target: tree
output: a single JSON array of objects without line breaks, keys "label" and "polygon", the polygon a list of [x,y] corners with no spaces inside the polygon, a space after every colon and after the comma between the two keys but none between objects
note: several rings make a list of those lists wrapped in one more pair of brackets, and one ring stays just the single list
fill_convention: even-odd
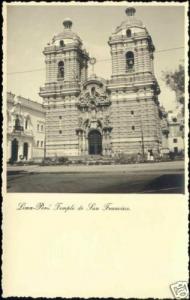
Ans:
[{"label": "tree", "polygon": [[163,78],[162,78],[165,82],[167,86],[169,86],[171,90],[173,90],[176,94],[176,101],[184,106],[184,86],[185,78],[184,69],[184,65],[180,64],[178,67],[178,69],[173,72],[169,71],[165,72],[163,72]]}]

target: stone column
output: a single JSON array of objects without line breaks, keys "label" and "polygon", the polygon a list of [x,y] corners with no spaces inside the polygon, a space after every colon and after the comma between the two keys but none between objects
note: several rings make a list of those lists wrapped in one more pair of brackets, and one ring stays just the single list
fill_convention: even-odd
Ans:
[{"label": "stone column", "polygon": [[106,155],[106,133],[103,129],[102,136],[102,151],[103,155]]},{"label": "stone column", "polygon": [[78,155],[81,155],[82,153],[82,148],[83,144],[82,146],[83,140],[83,132],[80,130],[78,133]]},{"label": "stone column", "polygon": [[23,142],[22,141],[18,141],[18,161],[20,161],[20,156],[23,156]]},{"label": "stone column", "polygon": [[88,137],[87,133],[84,133],[85,145],[85,154],[88,155]]},{"label": "stone column", "polygon": [[86,139],[85,135],[86,135],[84,131],[82,133],[82,154],[85,155],[86,153]]},{"label": "stone column", "polygon": [[29,142],[28,145],[28,160],[32,159],[32,142]]},{"label": "stone column", "polygon": [[108,131],[107,136],[107,155],[111,155],[111,150],[110,137],[110,131]]},{"label": "stone column", "polygon": [[9,139],[7,142],[7,162],[11,157],[11,142]]},{"label": "stone column", "polygon": [[80,155],[81,148],[80,143],[81,142],[80,137],[80,131],[77,133],[78,137],[78,155]]}]

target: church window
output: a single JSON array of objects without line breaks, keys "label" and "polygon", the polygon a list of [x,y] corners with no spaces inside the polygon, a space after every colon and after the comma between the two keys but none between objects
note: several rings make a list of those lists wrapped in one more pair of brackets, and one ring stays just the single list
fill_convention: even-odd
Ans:
[{"label": "church window", "polygon": [[62,61],[61,60],[58,64],[58,79],[64,79],[64,62]]},{"label": "church window", "polygon": [[134,115],[134,111],[131,111],[131,115]]},{"label": "church window", "polygon": [[60,47],[64,47],[64,41],[62,40],[60,40]]},{"label": "church window", "polygon": [[15,130],[19,131],[23,131],[23,127],[21,125],[20,120],[18,115],[17,114],[15,121]]},{"label": "church window", "polygon": [[62,134],[62,130],[59,130],[59,134]]},{"label": "church window", "polygon": [[43,141],[41,141],[41,147],[43,147]]},{"label": "church window", "polygon": [[173,140],[174,143],[177,143],[177,139],[175,137]]},{"label": "church window", "polygon": [[127,37],[131,37],[131,30],[129,29],[127,29],[126,33]]},{"label": "church window", "polygon": [[62,116],[59,116],[59,119],[62,119]]},{"label": "church window", "polygon": [[130,127],[133,129],[131,130],[135,130],[135,126]]},{"label": "church window", "polygon": [[91,95],[94,96],[95,94],[95,87],[92,87],[91,90]]},{"label": "church window", "polygon": [[126,54],[126,63],[127,69],[132,69],[134,65],[134,53],[132,51],[128,51]]},{"label": "church window", "polygon": [[37,126],[37,131],[39,131],[39,123]]},{"label": "church window", "polygon": [[43,131],[43,125],[41,125],[41,131]]},{"label": "church window", "polygon": [[37,147],[39,147],[39,141],[37,141]]},{"label": "church window", "polygon": [[26,120],[25,123],[25,129],[29,128],[28,127],[28,120]]},{"label": "church window", "polygon": [[15,127],[19,127],[20,125],[20,121],[18,117],[17,117],[15,121]]}]

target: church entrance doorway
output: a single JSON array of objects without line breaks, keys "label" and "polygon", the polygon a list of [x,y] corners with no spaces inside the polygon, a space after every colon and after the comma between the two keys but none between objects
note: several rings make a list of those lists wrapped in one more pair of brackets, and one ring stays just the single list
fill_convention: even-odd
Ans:
[{"label": "church entrance doorway", "polygon": [[28,143],[24,143],[23,148],[23,157],[26,161],[28,158]]},{"label": "church entrance doorway", "polygon": [[90,132],[88,136],[89,146],[89,154],[92,155],[100,155],[102,152],[102,138],[101,133],[97,130],[94,130],[90,131]]},{"label": "church entrance doorway", "polygon": [[14,162],[18,160],[18,143],[17,139],[15,139],[12,141],[11,148],[11,161]]}]

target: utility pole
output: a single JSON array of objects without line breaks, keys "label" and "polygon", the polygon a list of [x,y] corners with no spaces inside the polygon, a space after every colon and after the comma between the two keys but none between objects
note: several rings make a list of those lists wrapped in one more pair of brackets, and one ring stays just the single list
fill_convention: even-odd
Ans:
[{"label": "utility pole", "polygon": [[140,120],[141,134],[141,138],[142,152],[143,162],[145,159],[144,144],[144,137],[143,133],[142,124],[141,116],[140,115]]},{"label": "utility pole", "polygon": [[43,104],[43,108],[45,109],[45,129],[44,134],[45,132],[44,141],[44,161],[46,157],[46,108]]}]

